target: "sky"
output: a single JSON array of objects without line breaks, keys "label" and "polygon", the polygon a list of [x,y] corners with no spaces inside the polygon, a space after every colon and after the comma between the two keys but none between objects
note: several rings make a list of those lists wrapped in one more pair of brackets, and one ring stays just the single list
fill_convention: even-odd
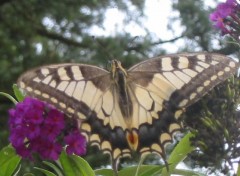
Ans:
[{"label": "sky", "polygon": [[[182,30],[183,30],[180,25],[180,22],[176,22],[174,25],[175,29],[177,29],[174,34],[170,31],[167,28],[169,17],[174,16],[178,16],[178,14],[172,12],[172,7],[171,9],[172,1],[170,0],[146,0],[145,7],[145,11],[146,19],[144,19],[144,25],[152,34],[156,39],[167,40],[174,38],[180,35]],[[103,25],[105,29],[102,29],[96,26],[92,28],[92,33],[97,36],[102,35],[108,36],[109,34],[114,35],[115,33],[124,29],[126,32],[133,33],[133,36],[144,36],[145,32],[141,27],[133,23],[127,26],[123,25],[124,15],[116,8],[110,8],[106,13],[106,17],[105,21]],[[178,40],[174,44],[167,43],[161,46],[164,49],[172,53],[177,52],[180,46],[184,44],[184,40]],[[207,6],[216,7],[216,2],[212,0],[209,0],[205,2]],[[225,0],[219,0],[219,2],[225,2]]]},{"label": "sky", "polygon": [[[143,22],[144,26],[145,27],[157,38],[164,40],[165,39],[167,40],[172,38],[174,36],[167,30],[168,19],[171,13],[171,1],[169,0],[165,1],[159,0],[146,0],[145,9],[144,14],[145,12],[146,17]],[[92,33],[95,35],[103,35],[108,36],[109,34],[113,35],[117,32],[123,30],[123,25],[125,31],[131,33],[133,33],[133,36],[143,36],[146,34],[142,27],[136,24],[132,23],[128,26],[124,26],[123,22],[124,18],[124,14],[123,14],[116,8],[110,8],[106,13],[106,17],[105,21],[103,25],[106,29],[102,29],[96,26],[92,29]]]},{"label": "sky", "polygon": [[[125,32],[132,33],[132,36],[144,37],[147,34],[143,28],[148,29],[157,41],[162,40],[169,40],[174,38],[180,36],[183,30],[181,26],[179,21],[175,22],[173,26],[175,30],[174,29],[174,33],[167,28],[170,17],[176,17],[178,16],[177,12],[173,12],[171,7],[172,5],[172,0],[145,0],[145,6],[144,13],[146,17],[141,25],[141,26],[133,22],[128,25],[124,25],[124,20],[125,16],[118,8],[114,7],[108,9],[105,14],[105,20],[103,24],[103,29],[98,26],[94,26],[90,29],[90,33],[94,36],[104,36],[115,35],[116,33],[120,33],[124,30]],[[183,44],[184,46],[184,40],[180,39],[172,43],[166,43],[161,45],[162,49],[164,49],[170,53],[176,53]],[[48,17],[42,22],[51,29],[54,25]],[[216,7],[216,0],[209,0],[204,2],[207,6]],[[129,3],[130,10],[136,8]],[[220,2],[224,2],[227,0],[217,0]]]}]

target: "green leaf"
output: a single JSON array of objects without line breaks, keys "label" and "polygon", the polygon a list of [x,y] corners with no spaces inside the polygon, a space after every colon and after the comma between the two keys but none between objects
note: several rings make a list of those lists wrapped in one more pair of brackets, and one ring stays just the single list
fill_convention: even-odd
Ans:
[{"label": "green leaf", "polygon": [[[153,176],[159,174],[159,173],[164,166],[158,165],[142,165],[139,167],[138,176],[151,176],[149,175]],[[138,168],[138,166],[135,166],[131,167],[125,168],[118,172],[119,174],[119,176],[134,176]]]},{"label": "green leaf", "polygon": [[60,162],[63,168],[64,175],[67,176],[79,176],[77,175],[86,176],[95,176],[94,172],[88,163],[82,158],[78,156],[74,155],[68,156],[65,151],[61,153],[60,158]]},{"label": "green leaf", "polygon": [[14,172],[18,166],[20,161],[21,161],[21,157],[20,157],[16,154],[14,149],[13,147],[9,145],[9,146],[3,148],[0,152],[0,176],[13,175]]},{"label": "green leaf", "polygon": [[54,170],[58,176],[63,176],[63,174],[58,166],[57,166],[50,162],[44,161],[42,162]]},{"label": "green leaf", "polygon": [[34,176],[34,174],[30,173],[27,173],[23,174],[23,176]]},{"label": "green leaf", "polygon": [[95,171],[95,175],[108,176],[114,176],[114,171],[111,169],[98,169],[96,170]]},{"label": "green leaf", "polygon": [[15,84],[13,84],[13,88],[14,94],[17,99],[19,102],[23,101],[25,97],[22,92],[23,91],[20,91],[19,87]]},{"label": "green leaf", "polygon": [[53,173],[47,170],[41,168],[35,167],[34,166],[35,169],[40,171],[46,175],[47,176],[58,176]]},{"label": "green leaf", "polygon": [[169,171],[167,171],[167,167],[163,168],[162,173],[162,175],[167,176],[172,174],[176,167],[182,160],[186,158],[188,154],[194,150],[194,148],[195,147],[191,146],[190,138],[194,136],[195,135],[191,133],[187,133],[177,145],[172,152],[168,160],[169,167]]},{"label": "green leaf", "polygon": [[[158,174],[159,175],[161,171],[161,169],[165,166],[155,165],[142,165],[139,167],[138,176],[153,176]],[[124,168],[118,172],[118,175],[121,176],[134,176],[136,173],[138,169],[138,166],[134,166],[130,167]],[[114,171],[111,169],[99,169],[94,171],[96,175],[107,176],[114,176]]]},{"label": "green leaf", "polygon": [[156,175],[156,176],[160,175],[160,174],[162,170],[165,166],[151,166],[151,167],[143,169],[141,172],[141,169],[138,175],[139,176],[151,176],[149,175],[154,176]]}]

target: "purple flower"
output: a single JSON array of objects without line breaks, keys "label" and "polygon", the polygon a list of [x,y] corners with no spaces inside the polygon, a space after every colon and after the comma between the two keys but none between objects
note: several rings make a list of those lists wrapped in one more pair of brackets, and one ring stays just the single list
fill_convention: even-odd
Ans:
[{"label": "purple flower", "polygon": [[28,148],[24,145],[20,145],[22,146],[14,147],[16,148],[16,152],[21,156],[24,158],[27,158],[32,159],[31,155],[31,151],[28,149],[30,148]]},{"label": "purple flower", "polygon": [[[32,159],[32,154],[37,153],[43,159],[50,159],[57,160],[62,149],[64,144],[63,139],[67,132],[63,130],[68,130],[72,131],[71,128],[66,128],[65,121],[63,113],[59,111],[51,105],[33,98],[26,97],[24,101],[17,104],[15,108],[9,110],[9,120],[10,134],[9,139],[18,154],[24,158]],[[68,148],[71,154],[74,153],[80,155],[86,153],[86,141],[84,137],[77,131],[75,126],[75,133],[70,133],[65,137]]]},{"label": "purple flower", "polygon": [[230,15],[236,11],[236,6],[235,6],[233,1],[235,0],[231,0],[231,1],[232,2],[228,1],[225,3],[220,3],[217,8],[217,10],[221,18],[225,18]]},{"label": "purple flower", "polygon": [[[9,109],[9,117],[10,135],[9,139],[18,154],[25,158],[31,158],[31,153],[37,153],[43,158],[56,159],[57,153],[59,154],[59,144],[55,143],[51,143],[48,141],[55,141],[58,135],[60,135],[61,130],[64,128],[64,114],[56,110],[54,107],[36,99],[27,97],[23,102],[18,103],[14,109]],[[44,138],[41,137],[44,136]],[[42,150],[39,149],[42,148]]]},{"label": "purple flower", "polygon": [[67,145],[66,150],[67,154],[68,154],[71,155],[69,154],[84,155],[86,152],[86,141],[84,136],[80,134],[81,133],[77,130],[75,130],[73,131],[66,136],[65,136],[64,140]]},{"label": "purple flower", "polygon": [[215,22],[214,26],[219,29],[222,30],[223,33],[227,33],[227,29],[225,27],[223,18],[219,14],[216,10],[215,13],[214,11],[211,15],[210,13],[210,19]]},{"label": "purple flower", "polygon": [[230,35],[238,40],[238,38],[240,34],[239,28],[240,24],[240,5],[238,1],[234,0],[227,0],[225,3],[221,3],[219,4],[214,12],[210,14],[209,19],[214,22],[214,26],[218,29],[220,29],[223,35],[227,34],[231,34]]},{"label": "purple flower", "polygon": [[48,143],[44,146],[42,146],[46,148],[42,151],[42,154],[43,158],[49,158],[47,159],[57,160],[62,150],[62,146],[59,143],[55,142],[50,142]]},{"label": "purple flower", "polygon": [[47,136],[49,140],[53,140],[58,137],[64,128],[65,127],[64,120],[64,114],[60,112],[56,109],[52,109],[54,108],[48,110],[48,115],[45,119],[44,123],[42,127],[44,130],[42,131],[42,135],[45,136]]},{"label": "purple flower", "polygon": [[17,148],[19,146],[24,145],[25,136],[26,136],[25,128],[20,127],[22,126],[18,126],[13,130],[12,128],[11,133],[11,134],[9,138],[10,141],[13,146],[13,147]]},{"label": "purple flower", "polygon": [[64,118],[64,114],[60,112],[56,109],[53,109],[53,108],[49,110],[48,114],[48,118],[45,119],[45,124],[50,125],[54,125],[55,130],[57,128],[58,130],[62,130],[64,127],[64,122],[63,124]]},{"label": "purple flower", "polygon": [[44,130],[43,129],[41,135],[44,136],[46,136],[49,140],[53,140],[57,138],[61,132],[61,130],[60,130],[53,125],[44,124],[42,127]]},{"label": "purple flower", "polygon": [[[27,132],[26,133],[26,137],[30,140],[37,138],[40,134],[41,136],[41,126],[33,124],[29,123],[31,124],[28,124],[26,130]],[[27,133],[28,131],[30,133]]]},{"label": "purple flower", "polygon": [[53,140],[48,140],[48,139],[44,137],[40,137],[39,139],[38,146],[34,146],[32,147],[37,149],[35,150],[42,155],[40,155],[43,159],[47,158],[48,159],[57,160],[62,150],[62,146],[57,142]]}]

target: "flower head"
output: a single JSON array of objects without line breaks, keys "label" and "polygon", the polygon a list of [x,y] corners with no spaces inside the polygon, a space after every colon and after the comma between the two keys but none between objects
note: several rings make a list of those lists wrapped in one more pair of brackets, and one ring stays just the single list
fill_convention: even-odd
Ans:
[{"label": "flower head", "polygon": [[78,130],[75,130],[73,131],[66,136],[65,136],[64,140],[67,145],[67,146],[66,150],[67,154],[71,154],[82,155],[86,153],[86,141],[83,135],[80,134]]},{"label": "flower head", "polygon": [[[42,159],[50,159],[57,160],[62,149],[62,145],[65,145],[62,140],[66,132],[64,132],[65,128],[65,123],[64,114],[51,105],[33,98],[26,97],[23,102],[18,103],[15,108],[9,110],[9,119],[10,135],[9,139],[18,154],[25,158],[32,158],[32,153],[38,153]],[[81,154],[85,153],[86,142],[82,135],[77,131],[69,138],[74,138],[75,143],[71,140],[66,144],[75,149],[70,149],[76,154]]]},{"label": "flower head", "polygon": [[239,1],[235,0],[228,0],[224,3],[221,3],[219,4],[214,12],[210,14],[210,20],[214,22],[214,26],[218,29],[220,29],[223,35],[228,34],[229,34],[236,39],[239,40],[240,32],[239,25],[240,27],[240,6]]}]

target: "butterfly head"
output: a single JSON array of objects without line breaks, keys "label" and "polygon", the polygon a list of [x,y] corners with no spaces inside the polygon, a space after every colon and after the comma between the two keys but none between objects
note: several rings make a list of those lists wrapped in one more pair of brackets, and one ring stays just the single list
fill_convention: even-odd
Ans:
[{"label": "butterfly head", "polygon": [[114,60],[111,61],[111,68],[110,73],[111,71],[112,78],[116,80],[119,75],[123,75],[121,76],[125,77],[127,76],[127,72],[126,71],[122,66],[120,61],[114,59]]}]

